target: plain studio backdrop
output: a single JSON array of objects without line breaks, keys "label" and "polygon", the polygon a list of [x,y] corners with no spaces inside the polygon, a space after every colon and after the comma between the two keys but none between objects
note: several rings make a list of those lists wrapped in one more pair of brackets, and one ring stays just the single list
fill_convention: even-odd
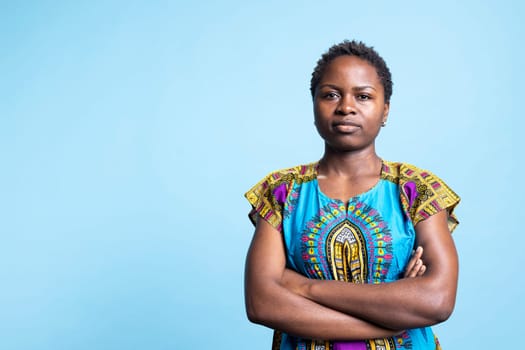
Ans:
[{"label": "plain studio backdrop", "polygon": [[519,348],[524,302],[522,243],[523,187],[521,180],[524,145],[524,92],[523,47],[525,6],[519,1],[442,1],[430,4],[413,1],[306,1],[142,1],[2,1],[0,8],[0,311],[0,348],[21,350],[98,349],[270,349],[271,330],[249,323],[244,313],[243,290],[244,259],[253,231],[243,193],[272,170],[318,160],[324,147],[314,128],[308,79],[317,60],[328,47],[347,38],[361,40],[375,47],[389,64],[395,84],[389,121],[378,138],[377,152],[385,159],[412,163],[437,173],[463,198],[457,212],[461,224],[453,235],[462,260],[456,311],[447,322],[434,328],[445,350]]}]

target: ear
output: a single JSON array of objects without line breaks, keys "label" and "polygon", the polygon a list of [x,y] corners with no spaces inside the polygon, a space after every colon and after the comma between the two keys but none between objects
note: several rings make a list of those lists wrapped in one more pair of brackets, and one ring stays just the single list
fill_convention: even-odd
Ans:
[{"label": "ear", "polygon": [[390,107],[389,103],[385,103],[384,108],[383,117],[382,122],[385,123],[387,122],[389,111],[389,107]]}]

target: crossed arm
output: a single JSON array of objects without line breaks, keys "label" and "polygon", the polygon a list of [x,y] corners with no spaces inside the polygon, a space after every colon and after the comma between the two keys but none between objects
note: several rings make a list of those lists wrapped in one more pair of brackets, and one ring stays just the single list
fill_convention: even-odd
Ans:
[{"label": "crossed arm", "polygon": [[454,305],[457,285],[458,265],[456,251],[447,224],[447,213],[443,211],[419,223],[416,227],[416,243],[423,248],[426,271],[422,270],[418,256],[410,261],[412,265],[407,270],[406,278],[395,282],[376,285],[366,284],[354,284],[344,282],[308,279],[286,268],[285,250],[281,234],[264,220],[258,220],[254,237],[248,253],[245,276],[245,293],[247,314],[251,321],[301,337],[315,339],[348,340],[390,337],[405,329],[425,326],[438,323],[449,317]]}]

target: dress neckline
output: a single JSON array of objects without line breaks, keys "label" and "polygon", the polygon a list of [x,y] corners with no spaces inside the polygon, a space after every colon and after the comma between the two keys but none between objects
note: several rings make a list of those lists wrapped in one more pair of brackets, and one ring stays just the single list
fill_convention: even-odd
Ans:
[{"label": "dress neckline", "polygon": [[375,184],[368,189],[355,195],[350,197],[346,202],[343,200],[337,198],[333,198],[327,195],[322,191],[318,180],[320,160],[314,163],[314,171],[316,183],[317,190],[321,197],[322,197],[329,201],[336,202],[343,204],[347,207],[351,201],[370,193],[377,189],[379,185],[384,178],[385,174],[385,163],[383,159],[379,158],[381,162],[381,169],[379,174],[379,178]]}]

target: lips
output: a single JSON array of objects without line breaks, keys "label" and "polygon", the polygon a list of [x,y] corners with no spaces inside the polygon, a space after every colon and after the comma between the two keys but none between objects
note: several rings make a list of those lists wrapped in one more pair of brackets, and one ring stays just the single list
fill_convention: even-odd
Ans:
[{"label": "lips", "polygon": [[332,124],[334,128],[335,129],[340,132],[345,133],[351,133],[355,131],[360,128],[360,125],[354,122],[346,120],[341,120],[343,121],[337,121]]}]

